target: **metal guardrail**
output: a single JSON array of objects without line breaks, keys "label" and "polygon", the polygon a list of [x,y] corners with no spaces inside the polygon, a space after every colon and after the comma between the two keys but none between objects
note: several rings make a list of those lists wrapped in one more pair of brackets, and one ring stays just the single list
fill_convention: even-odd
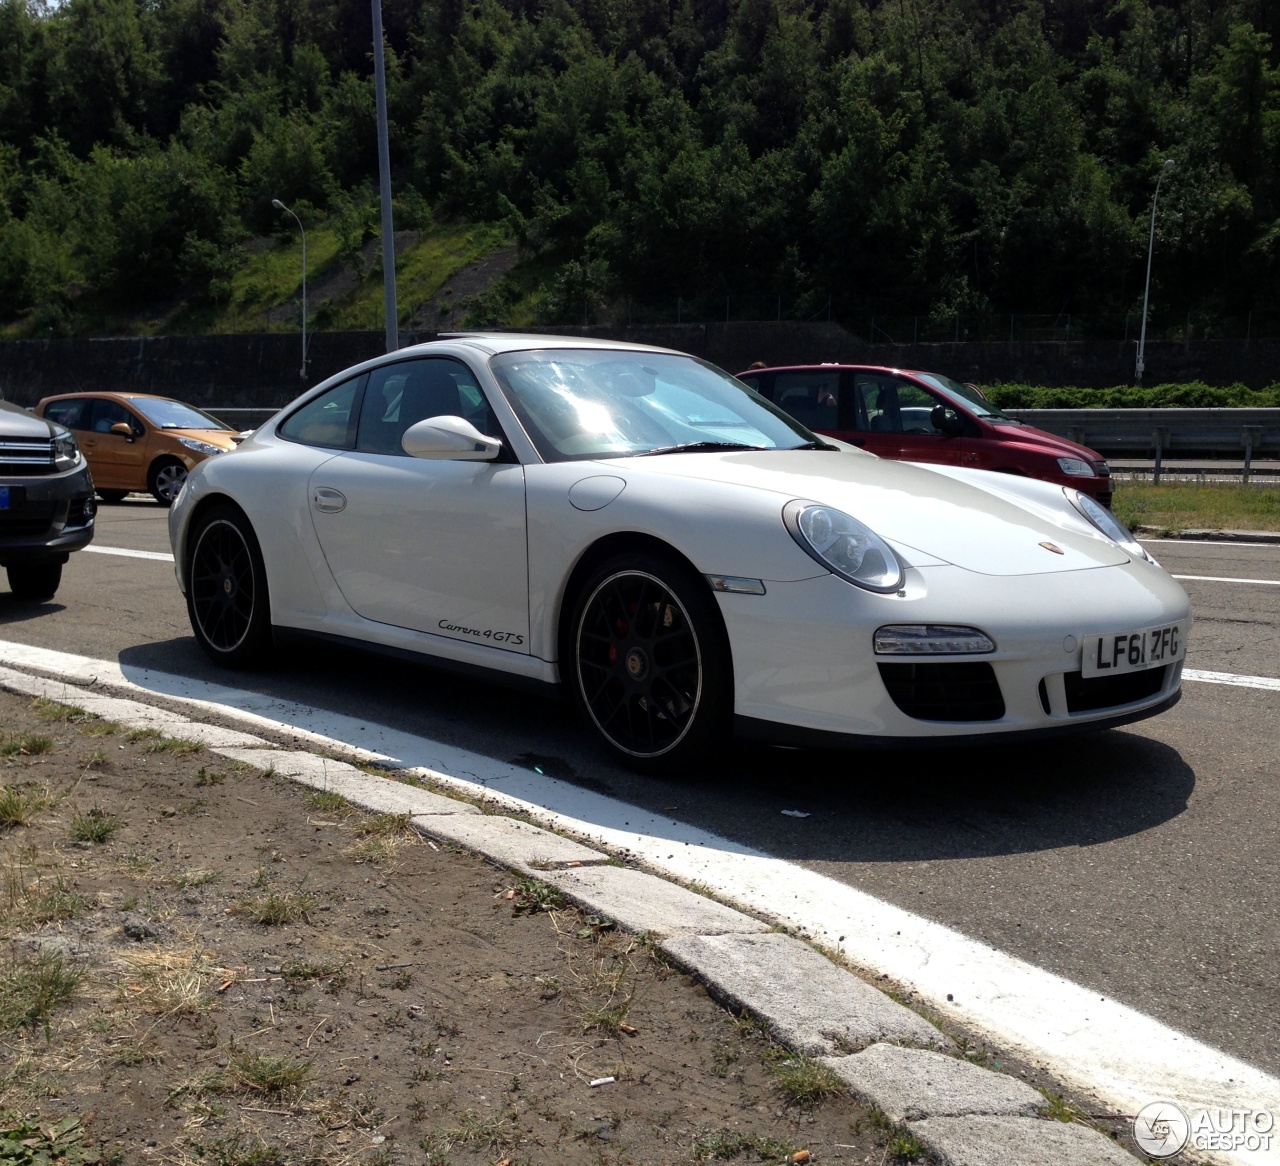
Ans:
[{"label": "metal guardrail", "polygon": [[1280,454],[1280,408],[1173,408],[1169,409],[1008,409],[1006,413],[1032,426],[1066,438],[1109,456],[1154,457],[1153,477],[1159,481],[1165,456],[1243,457],[1242,480],[1249,481],[1254,457]]},{"label": "metal guardrail", "polygon": [[202,407],[204,411],[219,420],[240,430],[255,428],[280,411],[280,407]]}]

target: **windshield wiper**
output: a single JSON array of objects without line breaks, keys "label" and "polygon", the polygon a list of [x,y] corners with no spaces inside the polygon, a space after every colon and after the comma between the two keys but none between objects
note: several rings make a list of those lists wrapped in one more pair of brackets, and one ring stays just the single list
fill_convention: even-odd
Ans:
[{"label": "windshield wiper", "polygon": [[631,456],[648,456],[673,453],[698,452],[716,450],[763,450],[767,448],[749,444],[733,442],[705,441],[696,441],[677,444],[640,451]]},{"label": "windshield wiper", "polygon": [[816,439],[797,446],[791,447],[786,447],[790,450],[814,450],[837,451],[839,447],[824,442],[819,439]]}]

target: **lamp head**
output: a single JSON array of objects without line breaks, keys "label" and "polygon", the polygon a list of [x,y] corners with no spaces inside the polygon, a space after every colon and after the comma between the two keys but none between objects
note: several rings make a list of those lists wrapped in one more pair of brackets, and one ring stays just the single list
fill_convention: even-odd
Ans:
[{"label": "lamp head", "polygon": [[284,211],[286,208],[282,201],[277,198],[273,198],[271,204],[276,210]]},{"label": "lamp head", "polygon": [[1163,169],[1166,171],[1174,167],[1176,161],[1172,158],[1166,158],[1163,164]]}]

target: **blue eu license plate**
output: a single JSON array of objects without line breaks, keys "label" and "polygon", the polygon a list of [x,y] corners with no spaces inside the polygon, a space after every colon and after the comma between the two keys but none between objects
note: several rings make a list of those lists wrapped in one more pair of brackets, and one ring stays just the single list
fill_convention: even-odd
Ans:
[{"label": "blue eu license plate", "polygon": [[11,506],[11,496],[10,487],[6,486],[0,486],[0,510],[9,510]]}]

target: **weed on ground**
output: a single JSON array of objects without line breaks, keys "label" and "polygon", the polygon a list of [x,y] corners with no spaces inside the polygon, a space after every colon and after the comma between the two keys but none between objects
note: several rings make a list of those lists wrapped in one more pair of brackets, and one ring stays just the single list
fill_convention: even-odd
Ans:
[{"label": "weed on ground", "polygon": [[[0,1162],[157,1163],[166,1166],[431,1166],[630,1166],[721,1161],[781,1163],[804,1148],[820,1163],[883,1163],[897,1133],[865,1122],[866,1112],[754,1025],[738,1022],[712,1001],[700,984],[663,963],[649,941],[571,908],[546,884],[505,873],[454,846],[424,845],[402,816],[366,814],[335,798],[202,753],[156,748],[160,734],[119,731],[90,767],[92,722],[0,692],[6,742],[42,735],[50,746],[0,757],[0,810],[11,809],[0,839],[0,1113],[26,1115],[0,1121]],[[30,1158],[3,1158],[6,1145],[27,1141]]]}]

